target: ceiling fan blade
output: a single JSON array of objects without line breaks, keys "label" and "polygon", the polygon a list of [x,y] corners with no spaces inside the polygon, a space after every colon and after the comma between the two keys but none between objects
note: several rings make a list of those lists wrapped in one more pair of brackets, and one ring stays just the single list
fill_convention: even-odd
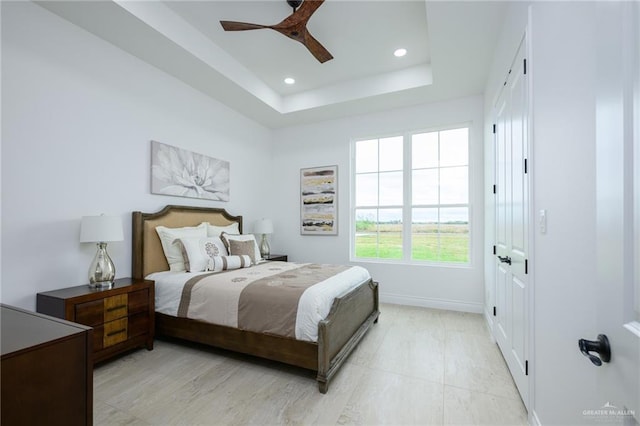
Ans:
[{"label": "ceiling fan blade", "polygon": [[319,62],[323,63],[334,58],[329,51],[316,40],[308,31],[306,27],[308,21],[313,14],[324,2],[324,0],[304,0],[299,8],[281,22],[275,25],[268,26],[264,25],[230,21],[220,21],[221,24],[225,31],[237,31],[259,29],[269,28],[279,32],[284,35],[301,43],[308,49]]},{"label": "ceiling fan blade", "polygon": [[230,21],[220,21],[222,26],[225,31],[236,31],[251,30],[258,29],[271,28],[270,27],[262,25],[249,23]]},{"label": "ceiling fan blade", "polygon": [[283,27],[294,25],[296,25],[301,22],[306,23],[310,18],[313,13],[323,4],[324,0],[304,0],[301,6],[292,14],[277,25]]},{"label": "ceiling fan blade", "polygon": [[332,59],[333,57],[330,52],[307,31],[306,32],[303,43],[307,48],[320,63],[323,63]]}]

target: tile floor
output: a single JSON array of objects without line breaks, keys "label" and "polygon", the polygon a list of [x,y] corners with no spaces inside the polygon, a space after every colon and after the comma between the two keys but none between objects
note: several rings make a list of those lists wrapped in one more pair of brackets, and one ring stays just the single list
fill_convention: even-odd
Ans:
[{"label": "tile floor", "polygon": [[327,394],[320,394],[312,373],[276,363],[200,346],[156,339],[154,351],[140,350],[97,367],[94,374],[94,419],[96,425],[344,425],[411,425],[434,424],[459,425],[527,425],[526,412],[497,346],[491,341],[483,318],[479,315],[384,304],[379,322],[369,332],[334,379]]}]

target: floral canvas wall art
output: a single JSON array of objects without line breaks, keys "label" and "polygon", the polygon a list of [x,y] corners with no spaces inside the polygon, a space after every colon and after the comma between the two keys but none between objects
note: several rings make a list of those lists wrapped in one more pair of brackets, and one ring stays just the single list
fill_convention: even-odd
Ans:
[{"label": "floral canvas wall art", "polygon": [[229,186],[230,164],[226,161],[217,159],[159,142],[151,141],[151,192],[156,194],[224,201],[229,201]]},{"label": "floral canvas wall art", "polygon": [[337,166],[327,166],[321,167],[301,169],[301,234],[306,235],[337,235],[337,200],[337,190],[338,186],[337,175]]}]

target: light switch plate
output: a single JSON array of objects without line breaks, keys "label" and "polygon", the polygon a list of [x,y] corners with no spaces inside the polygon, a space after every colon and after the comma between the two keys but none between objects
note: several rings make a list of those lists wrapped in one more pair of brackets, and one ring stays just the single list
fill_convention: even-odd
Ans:
[{"label": "light switch plate", "polygon": [[541,234],[545,234],[547,231],[547,213],[545,209],[541,209],[539,212],[539,217],[538,221],[539,225],[539,229]]}]

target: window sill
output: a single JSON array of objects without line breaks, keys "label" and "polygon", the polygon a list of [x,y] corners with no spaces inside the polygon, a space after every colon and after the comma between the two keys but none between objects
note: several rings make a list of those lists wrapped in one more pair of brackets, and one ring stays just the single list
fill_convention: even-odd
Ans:
[{"label": "window sill", "polygon": [[370,264],[389,265],[411,266],[420,267],[442,268],[453,269],[473,269],[474,265],[471,262],[467,263],[453,263],[431,262],[424,262],[408,261],[400,259],[381,259],[359,258],[355,258],[351,257],[349,262],[354,263]]}]

